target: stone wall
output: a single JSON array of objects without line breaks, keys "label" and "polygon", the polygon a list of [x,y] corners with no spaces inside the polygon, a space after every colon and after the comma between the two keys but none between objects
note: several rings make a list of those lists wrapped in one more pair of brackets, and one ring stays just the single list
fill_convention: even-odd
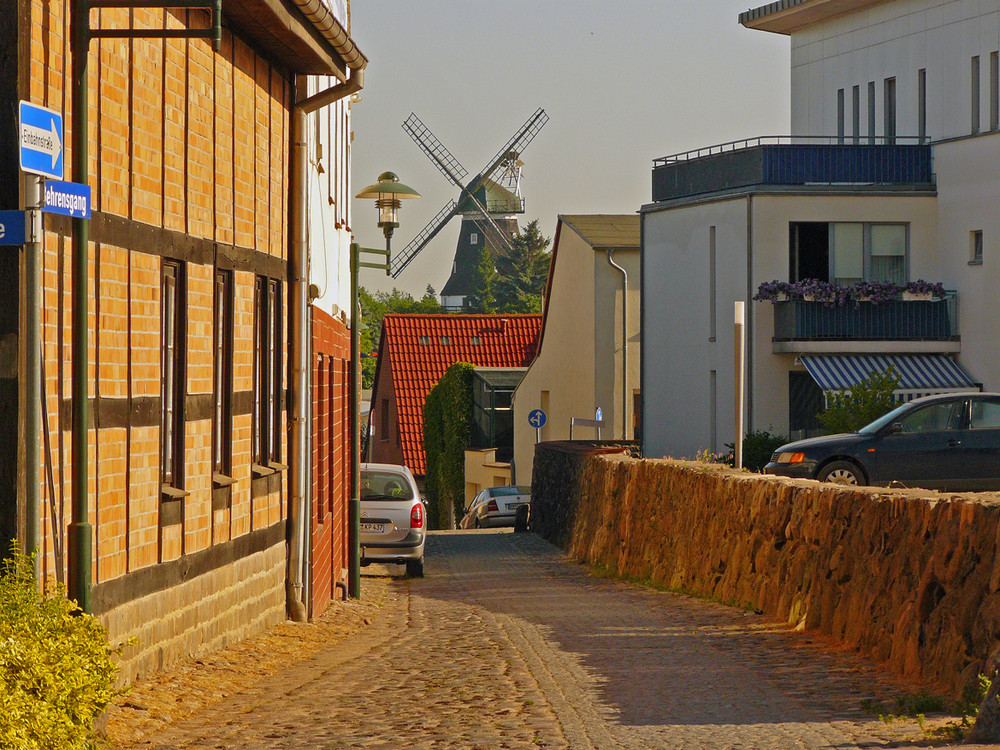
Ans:
[{"label": "stone wall", "polygon": [[107,629],[110,644],[121,643],[134,637],[138,642],[126,648],[120,661],[121,667],[120,683],[125,684],[163,669],[183,658],[213,651],[285,620],[285,584],[286,550],[283,542],[196,576],[186,581],[127,602],[101,615],[100,619]]},{"label": "stone wall", "polygon": [[669,588],[753,608],[799,627],[823,632],[905,677],[923,680],[955,696],[1000,652],[1000,560],[996,557],[1000,528],[1000,496],[992,494],[947,495],[917,490],[859,489],[750,474],[707,464],[598,455],[567,443],[544,443],[535,450],[532,527],[582,561],[606,565],[620,575],[650,580]]}]

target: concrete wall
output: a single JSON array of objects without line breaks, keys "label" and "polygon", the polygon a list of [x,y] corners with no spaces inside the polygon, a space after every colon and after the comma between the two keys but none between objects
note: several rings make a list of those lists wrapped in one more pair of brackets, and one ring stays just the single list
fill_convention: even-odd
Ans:
[{"label": "concrete wall", "polygon": [[868,136],[868,82],[875,82],[876,135],[884,135],[883,85],[886,78],[896,78],[897,135],[912,136],[918,135],[918,70],[926,69],[927,103],[927,133],[935,139],[969,135],[972,131],[972,108],[971,57],[980,56],[980,133],[990,128],[990,54],[1000,50],[1000,1],[968,2],[964,0],[910,0],[878,3],[868,9],[835,18],[791,34],[791,133],[806,135],[837,135],[837,89],[845,89],[847,135],[852,135],[852,86],[860,86],[860,132]]},{"label": "concrete wall", "polygon": [[469,449],[465,451],[465,490],[464,494],[465,506],[468,507],[477,494],[483,489],[496,486],[503,486],[511,484],[511,468],[509,463],[497,462],[495,457],[496,451],[495,447],[487,449]]},{"label": "concrete wall", "polygon": [[954,696],[985,670],[1000,643],[1000,566],[997,562],[1000,500],[995,494],[949,495],[906,490],[849,489],[832,485],[747,474],[707,464],[588,455],[575,445],[545,444],[537,452],[532,497],[532,527],[580,560],[605,565],[620,575],[646,579],[669,588],[761,610],[769,616],[805,629],[820,631],[907,678],[922,680]]}]

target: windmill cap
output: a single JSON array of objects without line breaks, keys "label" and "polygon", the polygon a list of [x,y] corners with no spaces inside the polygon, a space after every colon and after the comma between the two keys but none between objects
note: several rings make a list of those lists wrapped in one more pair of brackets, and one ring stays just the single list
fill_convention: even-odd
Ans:
[{"label": "windmill cap", "polygon": [[399,178],[395,173],[388,171],[379,175],[378,182],[368,186],[359,192],[355,197],[360,198],[379,198],[386,195],[390,195],[397,199],[416,198],[422,197],[416,190],[399,182]]}]

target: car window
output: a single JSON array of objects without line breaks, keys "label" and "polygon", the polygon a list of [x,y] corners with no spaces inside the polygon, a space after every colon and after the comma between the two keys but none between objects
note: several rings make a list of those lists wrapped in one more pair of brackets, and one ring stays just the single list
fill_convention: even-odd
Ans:
[{"label": "car window", "polygon": [[512,496],[514,495],[521,494],[519,488],[514,486],[500,486],[496,487],[490,488],[489,493],[494,497]]},{"label": "car window", "polygon": [[361,477],[360,498],[372,500],[412,500],[414,496],[411,486],[404,476],[391,472],[363,471]]},{"label": "car window", "polygon": [[903,433],[917,433],[960,429],[962,425],[962,413],[965,400],[939,402],[920,408],[900,418],[898,422],[901,426]]},{"label": "car window", "polygon": [[973,399],[972,404],[971,421],[970,425],[972,429],[996,429],[1000,428],[1000,400],[993,400]]}]

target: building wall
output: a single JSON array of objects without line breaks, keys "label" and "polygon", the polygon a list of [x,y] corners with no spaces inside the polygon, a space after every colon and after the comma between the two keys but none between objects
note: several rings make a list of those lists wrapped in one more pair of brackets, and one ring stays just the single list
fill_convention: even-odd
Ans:
[{"label": "building wall", "polygon": [[990,55],[1000,50],[1000,2],[993,0],[970,2],[963,0],[909,0],[877,3],[870,8],[809,26],[791,35],[791,133],[806,135],[837,135],[837,90],[845,89],[847,134],[852,134],[852,86],[860,86],[860,131],[868,136],[868,83],[875,82],[876,135],[884,135],[884,80],[893,76],[896,81],[897,135],[912,136],[918,135],[918,70],[926,69],[927,113],[927,132],[934,140],[969,135],[972,131],[972,57],[979,56],[979,132],[990,130],[990,72]]},{"label": "building wall", "polygon": [[496,462],[496,448],[488,449],[466,449],[464,462],[465,490],[464,494],[465,506],[469,507],[472,501],[481,490],[490,487],[511,485],[511,468],[509,464]]},{"label": "building wall", "polygon": [[[788,372],[801,368],[792,354],[774,354],[772,346],[774,331],[773,304],[751,301],[760,282],[789,277],[789,223],[800,221],[908,222],[910,229],[910,277],[942,282],[954,289],[940,259],[934,196],[805,194],[788,193],[747,195],[655,210],[644,214],[644,325],[643,378],[644,400],[644,453],[651,457],[691,458],[704,450],[723,454],[735,439],[734,304],[738,299],[747,302],[747,351],[745,428],[788,434]],[[712,328],[710,252],[713,226],[715,231],[714,337]]]},{"label": "building wall", "polygon": [[[391,357],[387,348],[382,348],[378,359],[375,383],[369,417],[367,461],[379,463],[404,464],[394,383],[392,378]],[[382,416],[388,408],[387,420]],[[388,429],[384,429],[387,423]]]},{"label": "building wall", "polygon": [[313,324],[313,391],[312,434],[313,469],[311,522],[312,544],[312,578],[310,588],[310,614],[315,617],[322,613],[334,597],[336,583],[346,583],[347,555],[347,505],[350,488],[349,378],[350,332],[343,322],[313,307]]},{"label": "building wall", "polygon": [[[283,555],[287,492],[285,403],[287,364],[284,357],[287,293],[289,110],[292,98],[291,80],[227,29],[219,54],[204,40],[95,40],[91,46],[90,171],[91,201],[89,372],[92,424],[89,434],[90,523],[94,525],[94,607],[109,626],[112,640],[137,632],[135,617],[160,618],[157,628],[142,630],[142,642],[127,654],[143,666],[125,668],[131,675],[219,643],[233,597],[208,597],[219,576],[238,590],[244,564],[255,568],[254,596],[269,600],[231,633],[263,627],[283,618],[284,589],[277,558]],[[69,221],[48,214],[42,263],[44,391],[49,443],[43,446],[53,485],[43,476],[42,573],[46,584],[65,575],[65,529],[70,520],[71,253]],[[182,498],[168,501],[160,489],[161,385],[162,272],[166,261],[179,261],[186,277],[186,321],[181,334],[186,353]],[[255,387],[255,280],[276,280],[280,293],[279,389],[278,462],[255,470],[252,409],[260,394]],[[64,2],[30,2],[30,82],[23,98],[63,112],[68,137],[73,127],[63,61],[68,59]],[[233,273],[231,477],[220,482],[212,467],[214,395],[215,271]],[[181,28],[187,13],[138,8],[130,13],[135,28]],[[100,10],[100,25],[128,27],[130,11]],[[195,584],[185,605],[174,594],[184,580]],[[162,657],[146,658],[155,643],[174,644],[181,638],[183,647],[163,646]]]}]

